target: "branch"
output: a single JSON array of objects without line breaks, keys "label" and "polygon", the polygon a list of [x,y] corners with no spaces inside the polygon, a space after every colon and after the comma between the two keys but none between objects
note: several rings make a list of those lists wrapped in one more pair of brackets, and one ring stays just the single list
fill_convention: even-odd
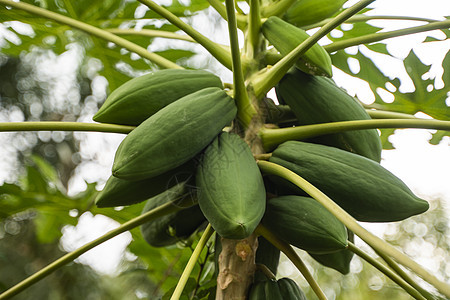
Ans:
[{"label": "branch", "polygon": [[0,300],[8,299],[19,293],[25,289],[43,279],[58,269],[71,262],[81,255],[102,243],[122,233],[130,230],[145,223],[181,209],[183,206],[181,203],[169,202],[154,209],[131,220],[112,230],[91,242],[88,243],[74,251],[67,254],[52,263],[1,294],[0,295]]},{"label": "branch", "polygon": [[17,2],[9,0],[0,0],[0,4],[13,7],[66,25],[79,29],[89,34],[113,43],[139,55],[149,60],[163,68],[176,68],[180,69],[181,67],[171,61],[166,59],[159,55],[149,52],[144,48],[105,30],[99,28],[77,20],[43,9],[39,7],[22,2]]},{"label": "branch", "polygon": [[276,175],[293,183],[319,202],[350,230],[354,232],[359,237],[376,251],[382,252],[391,257],[404,266],[410,269],[429,283],[433,285],[439,292],[450,298],[450,286],[438,279],[413,260],[383,240],[364,229],[357,221],[325,194],[303,178],[297,174],[284,167],[271,162],[263,161],[257,161],[258,165],[262,172],[266,174]]},{"label": "branch", "polygon": [[257,97],[261,96],[268,92],[284,75],[306,51],[332,30],[341,24],[350,17],[358,12],[371,3],[376,0],[362,0],[351,7],[342,12],[325,25],[314,34],[308,38],[293,50],[265,72],[253,78],[252,82],[253,88]]},{"label": "branch", "polygon": [[192,37],[171,32],[159,30],[145,29],[138,30],[132,29],[131,29],[109,28],[111,29],[104,29],[107,31],[117,35],[131,35],[144,36],[153,38],[154,37],[158,37],[170,39],[182,40],[190,42],[196,42]]},{"label": "branch", "polygon": [[75,122],[47,121],[40,121],[38,122],[0,122],[0,132],[23,131],[76,131],[99,132],[118,133],[127,134],[132,131],[136,127],[132,126],[109,124],[89,123]]},{"label": "branch", "polygon": [[172,295],[171,300],[175,300],[179,299],[193,269],[204,247],[211,236],[214,232],[210,224],[208,224],[198,243],[193,252],[182,274]]},{"label": "branch", "polygon": [[142,3],[166,19],[171,23],[176,26],[182,30],[196,41],[201,45],[214,57],[222,64],[229,69],[231,69],[231,60],[229,52],[225,50],[222,46],[212,41],[193,28],[189,25],[184,22],[179,18],[168,10],[161,6],[151,0],[138,0]]},{"label": "branch", "polygon": [[414,119],[384,119],[364,120],[348,121],[325,123],[277,129],[273,129],[263,128],[260,132],[261,139],[266,150],[272,149],[276,146],[288,140],[300,140],[322,135],[354,130],[372,129],[381,128],[410,128],[433,129],[450,131],[450,121],[433,120],[416,118]]}]

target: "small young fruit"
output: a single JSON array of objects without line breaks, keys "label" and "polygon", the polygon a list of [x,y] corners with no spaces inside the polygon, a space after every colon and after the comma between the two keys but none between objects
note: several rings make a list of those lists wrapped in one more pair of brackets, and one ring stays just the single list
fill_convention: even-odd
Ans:
[{"label": "small young fruit", "polygon": [[347,232],[345,227],[340,221],[313,198],[291,195],[287,196],[281,196],[267,200],[267,208],[262,223],[271,231],[282,239],[296,247],[312,253],[326,253],[335,252],[346,248],[347,244]]},{"label": "small young fruit", "polygon": [[[429,204],[424,200],[419,198],[398,178],[379,164],[365,157],[333,147],[296,141],[288,141],[278,146],[273,153],[269,161],[285,167],[302,177],[324,193],[356,219],[365,222],[392,222],[402,220],[414,215],[423,213],[429,208]],[[297,187],[291,189],[292,193],[303,192]]]},{"label": "small young fruit", "polygon": [[[276,87],[277,98],[288,104],[297,118],[297,125],[307,125],[331,122],[359,120],[367,120],[371,119],[368,114],[359,102],[336,85],[331,79],[320,76],[312,76],[294,68],[284,76]],[[334,134],[330,134],[312,139],[312,142],[335,147],[361,155],[380,163],[382,147],[377,129],[368,129],[364,130],[348,131]]]},{"label": "small young fruit", "polygon": [[306,296],[296,283],[296,282],[291,279],[287,277],[283,277],[285,278],[282,278],[277,281],[282,298],[280,299],[287,300],[307,300]]},{"label": "small young fruit", "polygon": [[284,17],[286,21],[299,27],[305,26],[319,22],[334,15],[342,6],[347,0],[297,0],[287,11]]},{"label": "small young fruit", "polygon": [[198,202],[204,214],[215,230],[220,236],[230,239],[243,239],[252,234],[264,214],[266,194],[262,176],[249,147],[237,134],[222,132],[206,149],[197,170],[196,183],[198,190]]},{"label": "small young fruit", "polygon": [[237,111],[234,100],[221,89],[217,88],[207,88],[188,95],[165,107],[136,127],[121,143],[116,153],[112,171],[114,176],[122,179],[137,180],[154,177],[179,166],[191,159],[207,146],[222,130],[225,126],[231,123],[235,116]]},{"label": "small young fruit", "polygon": [[93,120],[97,122],[137,126],[138,125],[164,107],[177,100],[187,95],[208,87],[212,87],[223,88],[220,78],[209,72],[202,70],[170,69],[165,69],[144,75],[130,80],[116,89],[110,94],[97,113],[94,115]]},{"label": "small young fruit", "polygon": [[[271,16],[263,23],[262,28],[263,34],[268,41],[284,56],[290,52],[305,40],[310,37],[305,31],[291,24],[290,24],[275,16]],[[314,75],[322,75],[330,77],[332,76],[332,65],[330,56],[320,45],[316,43],[300,57],[296,64],[298,68],[307,73]]]}]

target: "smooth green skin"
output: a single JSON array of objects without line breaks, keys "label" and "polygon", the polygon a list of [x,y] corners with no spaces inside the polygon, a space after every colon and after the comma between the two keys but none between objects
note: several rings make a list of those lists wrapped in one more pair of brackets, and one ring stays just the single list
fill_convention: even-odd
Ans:
[{"label": "smooth green skin", "polygon": [[237,110],[233,99],[220,88],[206,88],[200,91],[190,94],[167,106],[146,120],[129,134],[120,144],[116,153],[112,171],[114,177],[130,180],[137,180],[154,177],[179,166],[191,159],[207,146],[221,131],[228,124],[235,118]]},{"label": "smooth green skin", "polygon": [[[147,243],[154,247],[163,247],[175,244],[181,240],[186,239],[196,231],[206,220],[197,204],[193,206],[189,207],[144,224],[141,227],[141,232]],[[184,183],[182,183],[148,200],[141,214],[143,214],[169,201],[172,201],[182,197],[191,197],[193,202],[195,202],[195,196]]]},{"label": "smooth green skin", "polygon": [[299,27],[313,24],[321,21],[334,15],[342,6],[347,0],[298,0],[288,9],[284,17],[286,21]]},{"label": "smooth green skin", "polygon": [[[325,266],[336,270],[345,275],[349,273],[350,269],[350,264],[354,254],[353,252],[347,249],[345,249],[334,253],[320,254],[316,254],[310,253],[311,257],[313,257],[316,261]],[[348,234],[348,240],[352,242],[354,241],[354,236],[353,232],[347,230]]]},{"label": "smooth green skin", "polygon": [[250,289],[248,299],[251,300],[283,300],[280,290],[276,281],[268,280],[264,281],[260,281],[253,284]]},{"label": "smooth green skin", "polygon": [[285,277],[278,280],[277,283],[283,300],[307,300],[306,296],[303,291],[299,288],[295,281],[289,278]]},{"label": "smooth green skin", "polygon": [[205,151],[201,163],[197,169],[196,182],[198,189],[198,201],[201,209],[211,225],[220,236],[230,239],[243,239],[252,234],[264,214],[266,202],[266,193],[262,176],[249,147],[237,134],[222,132],[208,147]]},{"label": "smooth green skin", "polygon": [[213,87],[224,88],[220,78],[209,72],[201,70],[171,69],[164,69],[129,80],[111,93],[93,118],[96,122],[117,124],[137,126],[164,107],[177,100],[187,95],[208,87]]},{"label": "smooth green skin", "polygon": [[[301,176],[328,196],[357,220],[368,222],[391,222],[403,220],[411,216],[423,213],[429,208],[429,204],[424,200],[419,198],[398,178],[379,164],[365,157],[336,148],[322,145],[295,141],[288,141],[278,146],[269,161],[285,167]],[[296,189],[291,189],[290,193],[296,193]]]},{"label": "smooth green skin", "polygon": [[[370,120],[370,117],[361,104],[339,87],[330,79],[319,76],[312,76],[295,69],[293,69],[286,74],[276,87],[277,97],[290,106],[297,119],[299,125],[307,125],[331,122],[359,120]],[[376,129],[371,129],[367,130],[362,130],[348,131],[315,138],[311,141],[317,143],[335,147],[367,157],[377,162],[381,162],[381,157],[382,147],[379,135]]]},{"label": "smooth green skin", "polygon": [[195,182],[196,163],[194,159],[193,159],[176,168],[154,177],[141,180],[132,181],[122,179],[112,176],[108,179],[102,191],[97,196],[95,202],[98,207],[104,207],[127,206],[141,202],[159,194],[179,183],[184,182]]},{"label": "smooth green skin", "polygon": [[[258,240],[258,247],[256,253],[255,259],[255,263],[264,265],[276,276],[280,257],[280,250],[277,248],[263,237],[259,235]],[[263,281],[267,280],[267,276],[257,270],[255,274],[255,281]]]},{"label": "smooth green skin", "polygon": [[267,201],[267,208],[262,223],[272,232],[290,244],[296,247],[312,253],[329,253],[338,251],[344,249],[347,245],[347,232],[345,227],[340,221],[313,198],[293,195],[275,197]]},{"label": "smooth green skin", "polygon": [[[284,56],[290,52],[310,36],[303,30],[291,24],[290,24],[275,16],[271,16],[263,23],[262,28],[263,34],[268,41]],[[323,47],[317,43],[304,53],[296,64],[297,67],[305,72],[315,75],[322,75],[330,77],[332,76],[332,65],[330,56]]]}]

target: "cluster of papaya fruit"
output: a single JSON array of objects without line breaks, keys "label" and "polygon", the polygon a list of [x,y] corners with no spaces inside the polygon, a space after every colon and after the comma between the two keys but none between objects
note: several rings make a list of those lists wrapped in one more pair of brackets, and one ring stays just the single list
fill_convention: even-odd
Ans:
[{"label": "cluster of papaya fruit", "polygon": [[[348,273],[352,254],[347,248],[349,241],[353,241],[353,234],[334,215],[292,183],[273,175],[263,176],[248,144],[232,129],[237,110],[234,100],[224,89],[221,79],[205,70],[159,70],[131,80],[112,92],[93,119],[98,122],[137,126],[121,143],[116,152],[111,176],[95,200],[98,207],[124,206],[146,201],[144,213],[172,200],[190,204],[175,212],[143,225],[140,230],[150,246],[161,247],[171,245],[190,236],[208,221],[220,237],[230,239],[243,239],[251,235],[260,223],[289,244],[306,251],[317,261],[344,274]],[[269,161],[287,168],[305,179],[322,191],[356,219],[365,222],[387,222],[398,221],[428,210],[428,203],[414,195],[402,181],[380,165],[382,147],[377,130],[371,129],[331,134],[302,141],[288,141],[278,145],[271,154]],[[266,112],[265,122],[278,127],[295,126],[342,121],[371,119],[359,102],[336,85],[332,79],[331,60],[328,53],[317,43],[306,52],[276,86],[278,104],[267,98],[259,102]],[[298,25],[304,18],[295,20],[295,10],[302,10],[294,4],[284,16],[289,22],[273,15],[263,23],[262,32],[267,41],[281,54],[286,55],[309,36]],[[292,280],[285,278],[275,281],[257,273],[249,295],[250,299],[306,299],[303,293]],[[276,275],[280,253],[278,249],[260,237],[255,262],[265,265]],[[336,7],[331,15],[341,7],[342,1],[336,1]],[[297,1],[304,4],[313,5],[315,1]]]}]

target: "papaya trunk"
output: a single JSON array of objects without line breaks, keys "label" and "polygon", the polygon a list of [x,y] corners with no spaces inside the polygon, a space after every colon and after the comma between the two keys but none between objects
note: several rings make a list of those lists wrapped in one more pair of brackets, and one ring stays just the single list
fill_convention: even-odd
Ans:
[{"label": "papaya trunk", "polygon": [[246,300],[248,289],[252,282],[255,270],[255,254],[257,246],[257,238],[255,234],[253,234],[247,238],[242,240],[238,240],[221,238],[222,250],[219,256],[218,264],[219,266],[219,272],[217,280],[216,300]]}]

